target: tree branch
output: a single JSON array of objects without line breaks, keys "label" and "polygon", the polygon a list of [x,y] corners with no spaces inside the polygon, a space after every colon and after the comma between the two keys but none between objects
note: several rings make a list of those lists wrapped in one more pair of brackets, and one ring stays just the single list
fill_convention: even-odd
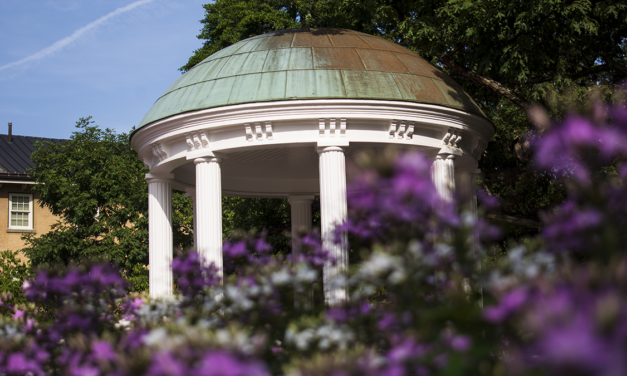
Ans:
[{"label": "tree branch", "polygon": [[[584,77],[592,74],[604,72],[614,69],[609,64],[605,64],[593,67],[579,72],[568,77],[572,79],[576,79]],[[551,77],[546,77],[528,80],[523,82],[517,81],[508,82],[509,85],[535,84],[552,81],[556,76],[549,76]]]},{"label": "tree branch", "polygon": [[627,66],[620,64],[616,63],[613,59],[611,59],[603,53],[601,53],[601,55],[606,62],[605,66],[606,65],[610,68],[619,72],[626,76],[627,76]]},{"label": "tree branch", "polygon": [[495,92],[500,95],[508,99],[523,110],[528,114],[532,108],[532,104],[512,90],[508,88],[499,82],[481,75],[474,71],[459,65],[453,60],[453,55],[465,45],[461,44],[454,49],[438,57],[442,64],[459,76],[463,77],[477,84]]},{"label": "tree branch", "polygon": [[538,230],[542,228],[542,222],[512,216],[501,214],[487,214],[486,218],[490,220],[520,227],[528,228],[533,229],[538,229]]}]

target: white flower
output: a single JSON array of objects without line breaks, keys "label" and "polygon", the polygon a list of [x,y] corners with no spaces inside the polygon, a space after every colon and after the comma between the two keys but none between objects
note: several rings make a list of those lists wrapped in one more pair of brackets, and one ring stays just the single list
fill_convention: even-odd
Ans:
[{"label": "white flower", "polygon": [[367,262],[363,264],[359,271],[361,277],[367,280],[381,277],[384,275],[388,274],[386,282],[394,284],[397,284],[405,280],[407,274],[405,270],[402,258],[383,253],[375,253]]},{"label": "white flower", "polygon": [[311,329],[307,329],[303,331],[299,332],[295,332],[289,327],[286,332],[286,342],[290,343],[294,343],[296,347],[300,350],[306,350],[309,346],[310,343],[315,336],[315,332]]},{"label": "white flower", "polygon": [[225,297],[229,298],[233,302],[235,306],[245,310],[252,308],[253,303],[240,288],[231,285],[227,285],[225,289]]},{"label": "white flower", "polygon": [[148,346],[160,345],[166,342],[168,338],[168,335],[166,329],[162,328],[158,328],[153,330],[143,338],[143,342]]},{"label": "white flower", "polygon": [[296,271],[295,280],[299,282],[309,283],[314,281],[317,279],[318,275],[317,271],[309,267],[308,265],[304,264],[299,264],[296,269]]},{"label": "white flower", "polygon": [[125,319],[121,319],[115,324],[115,328],[125,328],[130,327],[131,322],[130,321]]},{"label": "white flower", "polygon": [[392,270],[396,268],[401,267],[402,263],[400,258],[383,253],[375,253],[369,260],[364,263],[360,269],[360,274],[363,274],[364,276],[377,277]]},{"label": "white flower", "polygon": [[276,285],[281,285],[289,283],[291,281],[291,277],[289,272],[285,269],[281,269],[281,270],[272,274],[270,280]]}]

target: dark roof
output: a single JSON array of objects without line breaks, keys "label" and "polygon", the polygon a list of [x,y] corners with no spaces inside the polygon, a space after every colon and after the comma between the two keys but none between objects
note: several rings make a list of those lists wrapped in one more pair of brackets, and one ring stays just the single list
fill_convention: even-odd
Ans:
[{"label": "dark roof", "polygon": [[12,135],[12,142],[8,143],[8,134],[0,134],[0,178],[27,178],[26,172],[28,168],[34,167],[34,163],[30,159],[31,154],[35,149],[35,141],[59,143],[67,140],[37,137]]}]

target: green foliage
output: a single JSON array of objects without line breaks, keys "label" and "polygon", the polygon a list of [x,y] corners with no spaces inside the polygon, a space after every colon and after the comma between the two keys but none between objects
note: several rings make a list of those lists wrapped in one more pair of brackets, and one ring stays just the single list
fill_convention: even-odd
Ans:
[{"label": "green foliage", "polygon": [[14,305],[26,303],[22,288],[24,280],[30,276],[30,270],[27,264],[18,257],[19,251],[0,251],[0,303],[1,301],[0,307],[5,304]]},{"label": "green foliage", "polygon": [[278,253],[289,253],[290,249],[290,239],[288,234],[290,230],[290,210],[289,203],[284,199],[268,199],[223,197],[223,234],[226,239],[234,239],[238,238],[242,235],[237,230],[255,231],[267,233],[267,240]]},{"label": "green foliage", "polygon": [[135,264],[127,275],[124,276],[130,285],[130,291],[138,292],[147,291],[149,290],[149,269],[145,265],[139,264]]},{"label": "green foliage", "polygon": [[[65,265],[88,258],[105,258],[120,265],[130,278],[140,278],[141,266],[148,264],[148,197],[145,179],[146,169],[130,145],[128,133],[117,134],[112,130],[98,128],[88,117],[79,119],[76,125],[78,129],[67,142],[56,144],[39,142],[31,157],[36,166],[28,172],[37,182],[36,189],[41,197],[41,204],[61,219],[51,227],[51,231],[38,237],[31,234],[25,235],[26,247],[23,251],[34,267],[47,266],[58,264]],[[190,228],[192,219],[191,201],[178,192],[173,192],[173,222],[175,245],[181,247],[191,245],[193,237]]]},{"label": "green foliage", "polygon": [[176,191],[173,191],[172,196],[172,221],[174,230],[173,233],[173,239],[174,245],[181,249],[186,249],[192,247],[193,243],[193,203],[191,197],[186,197],[184,193]]}]

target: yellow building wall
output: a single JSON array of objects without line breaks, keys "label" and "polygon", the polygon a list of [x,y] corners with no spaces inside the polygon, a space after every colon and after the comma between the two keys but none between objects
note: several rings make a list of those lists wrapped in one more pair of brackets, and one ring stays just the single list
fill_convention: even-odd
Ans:
[{"label": "yellow building wall", "polygon": [[59,218],[55,216],[46,208],[40,208],[39,194],[32,190],[34,185],[26,185],[24,190],[22,184],[1,183],[0,192],[0,251],[9,250],[19,250],[25,247],[25,243],[21,239],[22,233],[11,233],[7,232],[8,227],[9,209],[8,203],[9,193],[29,193],[33,194],[34,203],[33,204],[33,218],[34,228],[36,237],[49,231],[52,224],[56,223]]}]

